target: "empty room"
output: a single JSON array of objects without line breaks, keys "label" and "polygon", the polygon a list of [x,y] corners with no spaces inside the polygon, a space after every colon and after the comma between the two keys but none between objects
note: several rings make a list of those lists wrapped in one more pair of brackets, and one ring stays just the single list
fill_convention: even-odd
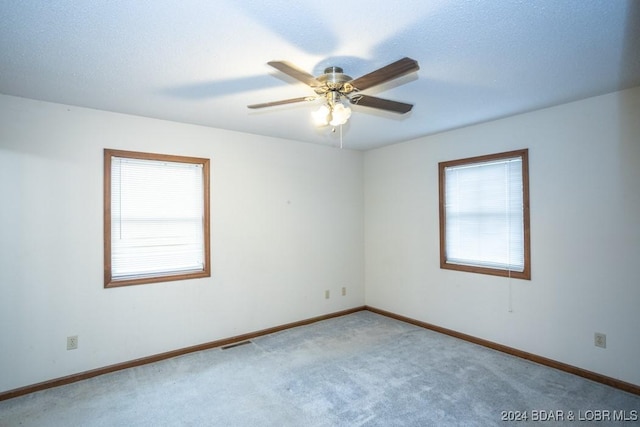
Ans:
[{"label": "empty room", "polygon": [[174,426],[352,426],[637,425],[640,421],[640,246],[640,2],[634,0],[368,1],[61,1],[0,1],[0,426]]}]

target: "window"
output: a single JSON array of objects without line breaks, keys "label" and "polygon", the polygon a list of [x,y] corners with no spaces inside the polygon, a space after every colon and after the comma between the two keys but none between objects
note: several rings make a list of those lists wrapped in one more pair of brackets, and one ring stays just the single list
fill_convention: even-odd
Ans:
[{"label": "window", "polygon": [[526,279],[531,279],[529,215],[528,174],[528,150],[521,150],[439,163],[440,255],[440,268]]},{"label": "window", "polygon": [[111,287],[204,277],[210,276],[209,231],[209,159],[123,151],[104,149],[104,287]]}]

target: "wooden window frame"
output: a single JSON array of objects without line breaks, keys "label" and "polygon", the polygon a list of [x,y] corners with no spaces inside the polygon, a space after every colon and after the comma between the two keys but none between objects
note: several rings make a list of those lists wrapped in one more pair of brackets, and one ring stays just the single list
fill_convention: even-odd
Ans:
[{"label": "wooden window frame", "polygon": [[[210,160],[205,158],[150,153],[109,149],[104,149],[104,175],[103,179],[104,209],[104,287],[109,288],[143,284],[211,277],[210,254]],[[125,279],[114,279],[112,275],[111,230],[111,171],[112,157],[117,157],[148,160],[198,164],[202,164],[203,178],[203,203],[204,263],[203,270],[192,272]]]},{"label": "wooden window frame", "polygon": [[[530,223],[529,182],[528,149],[522,149],[507,152],[485,155],[450,161],[439,162],[439,204],[440,248],[440,268],[445,269],[529,280],[531,279]],[[506,159],[516,157],[522,157],[523,207],[524,243],[524,269],[520,272],[487,267],[455,264],[451,263],[447,263],[445,194],[446,188],[445,173],[445,169],[449,167],[468,164],[481,163],[496,160]]]}]

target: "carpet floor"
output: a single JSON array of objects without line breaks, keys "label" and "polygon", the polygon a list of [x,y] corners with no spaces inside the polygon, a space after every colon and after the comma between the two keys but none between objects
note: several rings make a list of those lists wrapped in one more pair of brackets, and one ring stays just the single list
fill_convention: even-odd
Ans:
[{"label": "carpet floor", "polygon": [[640,397],[566,373],[370,312],[363,311],[253,339],[250,343],[223,350],[219,348],[190,354],[93,378],[68,385],[0,402],[0,426],[386,426],[408,426],[607,425],[639,425]]}]

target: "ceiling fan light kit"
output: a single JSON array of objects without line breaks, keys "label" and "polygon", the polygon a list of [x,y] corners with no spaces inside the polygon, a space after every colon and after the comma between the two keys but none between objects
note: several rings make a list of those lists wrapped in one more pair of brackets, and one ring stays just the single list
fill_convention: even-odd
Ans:
[{"label": "ceiling fan light kit", "polygon": [[322,75],[315,77],[291,64],[283,61],[272,61],[267,64],[309,86],[315,91],[316,95],[289,99],[265,103],[248,105],[248,108],[254,109],[307,101],[312,101],[323,98],[325,101],[318,110],[312,113],[312,117],[315,124],[321,126],[330,125],[334,127],[344,125],[351,116],[351,108],[343,103],[343,99],[347,100],[350,104],[379,109],[401,114],[408,113],[414,105],[396,101],[388,100],[359,93],[361,91],[397,78],[418,70],[419,66],[416,60],[406,57],[358,78],[354,79],[344,73],[342,68],[333,66],[325,69]]},{"label": "ceiling fan light kit", "polygon": [[318,110],[312,113],[313,122],[318,126],[323,126],[330,125],[334,127],[345,124],[351,116],[351,111],[350,107],[346,106],[341,102],[340,97],[337,92],[328,92],[326,95],[326,103],[322,104]]}]

